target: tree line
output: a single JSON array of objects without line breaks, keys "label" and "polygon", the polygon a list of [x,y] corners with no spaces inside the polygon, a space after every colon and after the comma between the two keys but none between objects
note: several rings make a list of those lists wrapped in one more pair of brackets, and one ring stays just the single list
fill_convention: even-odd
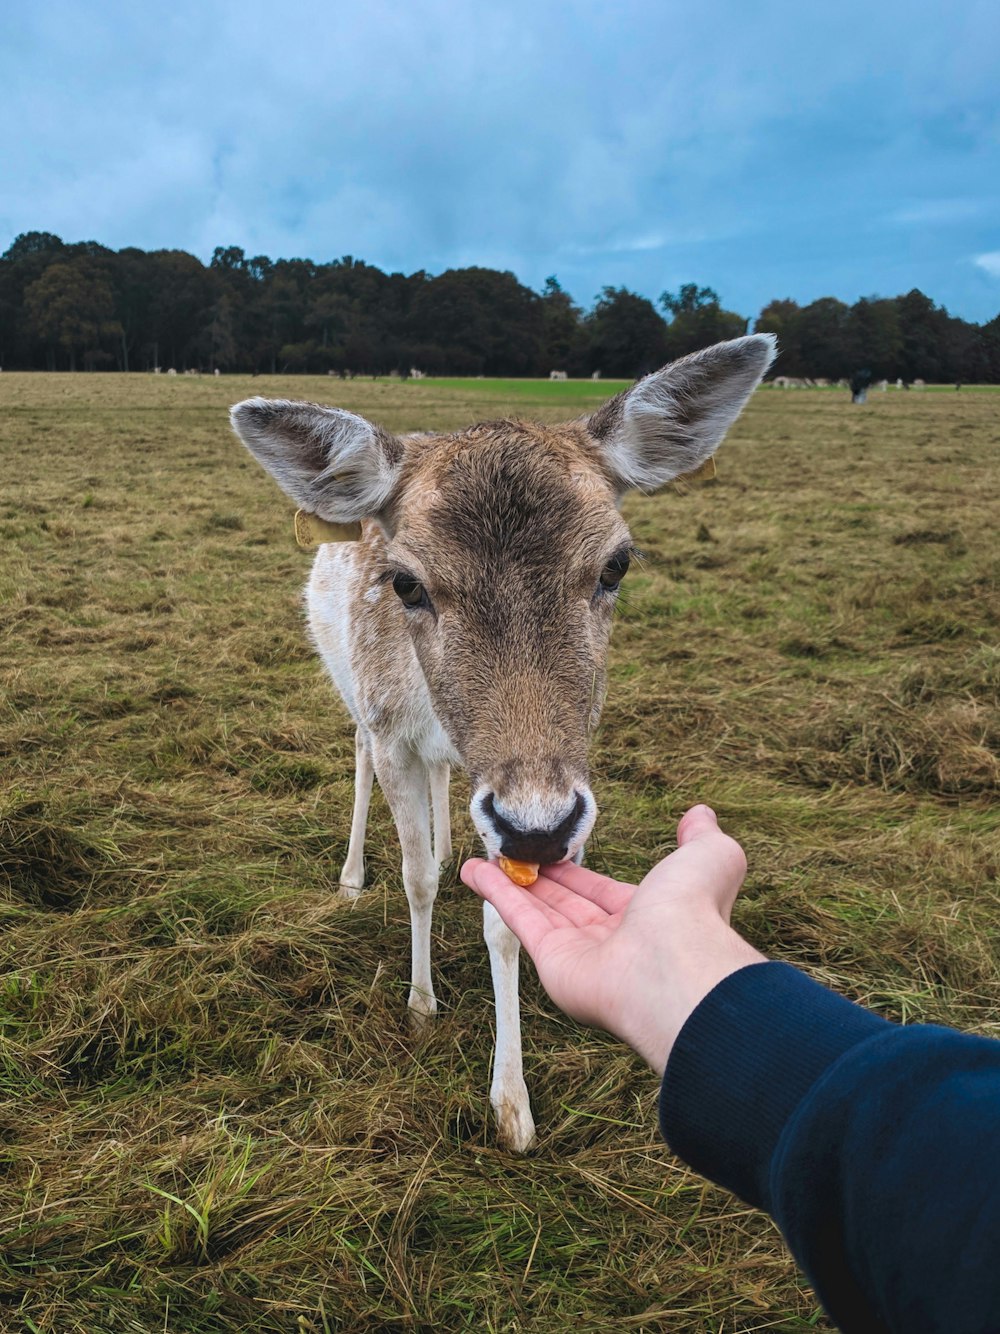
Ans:
[{"label": "tree line", "polygon": [[[109,249],[93,241],[67,243],[48,232],[20,234],[0,259],[0,368],[147,371],[161,369],[264,373],[408,374],[412,367],[430,375],[545,376],[554,368],[575,376],[636,377],[688,352],[749,331],[750,320],[722,307],[716,291],[691,282],[653,302],[624,288],[604,287],[589,310],[582,308],[552,276],[537,293],[509,273],[474,266],[432,274],[387,273],[350,255],[328,263],[247,255],[239,247],[218,247],[208,265],[183,250]],[[769,302],[752,327],[777,334],[781,350],[777,373],[796,377],[842,379],[864,367],[876,379],[1000,383],[1000,315],[983,326],[960,320],[916,289],[900,297],[862,299],[850,306],[829,296],[803,306],[789,299]]]}]

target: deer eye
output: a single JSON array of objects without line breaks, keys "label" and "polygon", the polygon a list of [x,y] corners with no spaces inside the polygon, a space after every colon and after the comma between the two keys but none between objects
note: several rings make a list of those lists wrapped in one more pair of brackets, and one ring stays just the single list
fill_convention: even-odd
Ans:
[{"label": "deer eye", "polygon": [[630,562],[628,554],[623,552],[615,555],[602,570],[600,577],[600,583],[605,590],[615,591],[628,570]]},{"label": "deer eye", "polygon": [[393,590],[404,604],[409,607],[418,607],[426,600],[423,585],[411,576],[402,572],[397,572],[392,579]]}]

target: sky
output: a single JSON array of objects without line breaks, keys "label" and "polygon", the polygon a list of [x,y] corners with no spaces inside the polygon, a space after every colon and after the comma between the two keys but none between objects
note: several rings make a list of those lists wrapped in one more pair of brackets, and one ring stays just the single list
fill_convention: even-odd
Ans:
[{"label": "sky", "polygon": [[492,0],[369,0],[349,6],[338,0],[173,0],[165,7],[108,0],[40,0],[6,10],[0,42],[0,253],[21,231],[40,230],[113,247],[184,248],[207,262],[216,246],[240,245],[250,255],[327,261],[350,254],[390,271],[440,271],[472,264],[508,270],[537,290],[551,274],[587,309],[605,285],[623,286],[654,299],[688,281],[714,288],[725,306],[752,318],[772,298],[892,296],[917,287],[955,314],[980,323],[1000,314],[1000,4],[995,0],[849,0],[823,5],[804,0]]}]

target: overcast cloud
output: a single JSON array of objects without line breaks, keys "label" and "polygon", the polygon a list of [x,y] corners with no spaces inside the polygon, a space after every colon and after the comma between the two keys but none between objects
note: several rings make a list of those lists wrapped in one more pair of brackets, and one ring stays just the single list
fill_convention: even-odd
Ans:
[{"label": "overcast cloud", "polygon": [[823,6],[740,0],[513,3],[474,5],[439,0],[263,3],[177,0],[167,7],[42,1],[6,15],[0,61],[5,130],[0,156],[0,250],[22,230],[46,230],[115,247],[184,248],[207,260],[216,245],[240,245],[251,254],[329,260],[349,253],[389,270],[431,270],[473,264],[510,269],[535,288],[551,273],[585,306],[604,284],[626,285],[651,297],[689,280],[716,287],[725,305],[751,316],[771,297],[894,295],[916,285],[965,319],[988,320],[1000,312],[1000,6],[993,0],[955,0],[951,5],[882,0]]}]

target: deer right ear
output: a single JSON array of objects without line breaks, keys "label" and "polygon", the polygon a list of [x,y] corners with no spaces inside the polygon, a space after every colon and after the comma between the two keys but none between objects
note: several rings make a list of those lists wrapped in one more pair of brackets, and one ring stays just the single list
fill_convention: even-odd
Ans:
[{"label": "deer right ear", "polygon": [[255,398],[242,401],[231,410],[231,424],[242,442],[298,506],[336,523],[349,523],[379,516],[390,500],[398,476],[403,453],[401,441],[361,417],[347,411],[304,402]]}]

